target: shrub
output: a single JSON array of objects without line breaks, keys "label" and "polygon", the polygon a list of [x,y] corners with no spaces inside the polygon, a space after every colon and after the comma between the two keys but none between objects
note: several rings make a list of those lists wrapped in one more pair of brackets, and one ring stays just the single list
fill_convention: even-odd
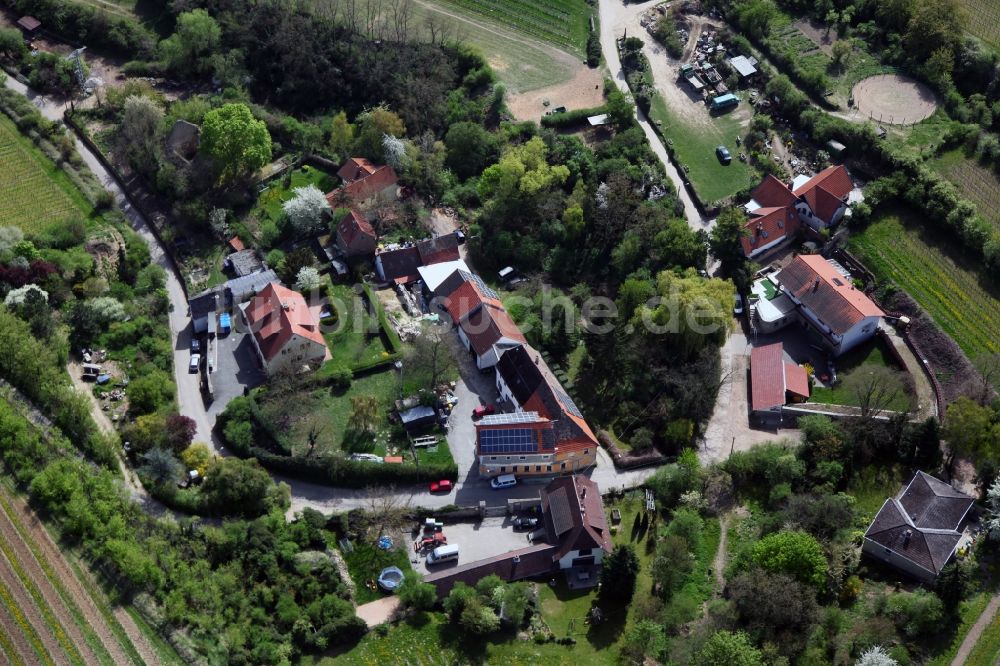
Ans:
[{"label": "shrub", "polygon": [[820,589],[826,583],[827,563],[822,548],[815,538],[805,532],[791,531],[783,531],[766,536],[752,547],[751,558],[755,564],[769,571],[786,573],[803,583],[809,584]]}]

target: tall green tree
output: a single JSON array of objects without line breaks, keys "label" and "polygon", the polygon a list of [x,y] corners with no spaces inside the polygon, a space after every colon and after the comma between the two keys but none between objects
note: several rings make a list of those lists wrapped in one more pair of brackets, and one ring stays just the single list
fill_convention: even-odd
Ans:
[{"label": "tall green tree", "polygon": [[210,62],[209,57],[218,47],[221,41],[221,28],[214,18],[204,9],[196,9],[178,14],[175,33],[160,43],[160,54],[167,67],[181,74],[190,72],[201,73],[207,71]]},{"label": "tall green tree", "polygon": [[825,584],[828,564],[822,548],[816,539],[807,533],[798,531],[783,531],[768,535],[755,544],[751,551],[751,559],[755,564],[768,571],[788,574],[800,582],[819,588]]},{"label": "tall green tree", "polygon": [[696,666],[764,666],[763,658],[760,652],[751,642],[748,636],[742,632],[719,631],[711,636],[696,656],[695,660]]},{"label": "tall green tree", "polygon": [[201,143],[201,150],[214,160],[219,170],[222,182],[227,183],[249,175],[269,162],[271,158],[271,137],[264,122],[255,119],[249,107],[241,103],[230,103],[206,113],[202,126]]},{"label": "tall green tree", "polygon": [[633,547],[628,544],[615,546],[612,552],[604,557],[600,576],[601,590],[601,598],[619,604],[626,605],[631,602],[635,589],[640,563]]}]

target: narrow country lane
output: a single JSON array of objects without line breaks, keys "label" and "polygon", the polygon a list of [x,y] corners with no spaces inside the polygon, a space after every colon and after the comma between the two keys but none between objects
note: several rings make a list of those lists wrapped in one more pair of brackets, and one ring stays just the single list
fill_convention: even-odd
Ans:
[{"label": "narrow country lane", "polygon": [[[639,37],[648,43],[651,39],[639,22],[640,15],[653,4],[648,2],[637,4],[623,4],[622,0],[599,0],[601,44],[607,66],[615,83],[624,94],[631,95],[619,57],[617,47],[617,39],[626,34]],[[684,206],[685,216],[689,226],[695,230],[709,230],[711,220],[702,216],[685,186],[681,175],[669,159],[665,147],[648,119],[642,111],[636,108],[637,118],[654,152],[663,164],[667,175],[673,183]]]}]

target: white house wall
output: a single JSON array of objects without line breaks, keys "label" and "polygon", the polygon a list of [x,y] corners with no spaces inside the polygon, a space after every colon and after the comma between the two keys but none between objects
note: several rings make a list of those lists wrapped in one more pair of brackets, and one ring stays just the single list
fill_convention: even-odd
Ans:
[{"label": "white house wall", "polygon": [[569,552],[558,561],[560,569],[567,569],[571,567],[573,560],[582,557],[593,557],[596,565],[599,565],[603,562],[604,550],[599,547],[591,549],[590,553],[583,556],[579,550],[574,550]]}]

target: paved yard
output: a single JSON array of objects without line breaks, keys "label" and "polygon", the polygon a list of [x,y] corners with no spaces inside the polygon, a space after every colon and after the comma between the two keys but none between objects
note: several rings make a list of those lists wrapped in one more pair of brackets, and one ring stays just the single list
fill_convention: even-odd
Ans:
[{"label": "paved yard", "polygon": [[[530,531],[515,531],[511,525],[511,517],[489,517],[479,523],[469,522],[444,525],[444,533],[448,539],[449,545],[456,544],[460,546],[460,556],[458,562],[446,563],[439,565],[433,565],[430,569],[426,566],[424,556],[411,553],[411,561],[415,570],[423,574],[440,571],[448,567],[466,564],[529,546],[528,535]],[[407,542],[412,543],[412,533],[406,532],[403,538]]]},{"label": "paved yard", "polygon": [[390,596],[357,606],[356,611],[357,616],[366,622],[369,629],[391,620],[400,604],[400,599],[396,596]]},{"label": "paved yard", "polygon": [[247,334],[234,329],[229,335],[216,338],[217,350],[216,368],[212,375],[214,394],[214,400],[206,409],[213,419],[224,410],[229,401],[244,394],[244,390],[256,387],[266,381],[266,376],[260,368],[249,332]]}]

